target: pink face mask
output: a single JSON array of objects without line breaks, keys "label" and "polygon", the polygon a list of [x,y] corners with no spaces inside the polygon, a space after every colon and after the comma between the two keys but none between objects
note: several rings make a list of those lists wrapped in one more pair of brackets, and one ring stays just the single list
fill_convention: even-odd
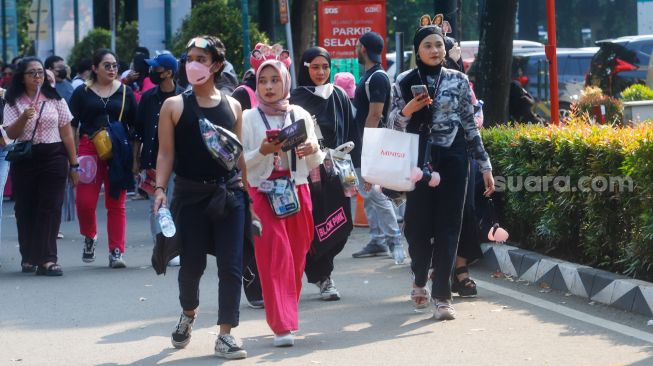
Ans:
[{"label": "pink face mask", "polygon": [[196,61],[191,62],[186,64],[186,73],[188,81],[192,85],[200,85],[205,83],[211,76],[210,67],[206,66],[203,64]]}]

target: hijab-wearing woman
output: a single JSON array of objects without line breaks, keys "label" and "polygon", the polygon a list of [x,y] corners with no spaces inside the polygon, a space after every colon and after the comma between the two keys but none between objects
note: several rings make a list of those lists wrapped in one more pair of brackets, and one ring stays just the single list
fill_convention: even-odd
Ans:
[{"label": "hijab-wearing woman", "polygon": [[[292,91],[290,103],[301,106],[316,118],[319,129],[317,133],[321,146],[333,149],[351,140],[358,146],[360,142],[355,126],[351,103],[344,90],[330,83],[331,61],[329,53],[321,47],[314,47],[306,50],[302,56],[298,79],[298,88]],[[331,277],[334,267],[334,259],[343,249],[353,228],[352,223],[350,198],[346,197],[338,178],[327,174],[322,165],[318,179],[311,179],[311,194],[314,210],[314,219],[316,226],[322,224],[326,218],[324,213],[334,207],[342,208],[346,217],[345,223],[319,243],[320,235],[315,236],[311,251],[307,254],[305,271],[309,282],[318,286],[322,299],[326,301],[339,300],[340,295]],[[328,249],[318,251],[318,247]]]},{"label": "hijab-wearing woman", "polygon": [[19,61],[12,84],[7,92],[4,113],[4,125],[8,137],[20,141],[32,141],[32,157],[12,162],[12,183],[21,258],[22,272],[34,272],[38,275],[53,276],[61,276],[63,272],[58,262],[56,240],[61,218],[66,180],[69,174],[73,185],[77,183],[79,166],[77,162],[74,139],[70,123],[73,118],[66,102],[46,80],[44,66],[38,58],[27,57]]},{"label": "hijab-wearing woman", "polygon": [[[255,238],[255,255],[261,281],[267,322],[275,334],[274,346],[292,346],[294,341],[293,331],[298,330],[298,306],[306,255],[313,238],[312,206],[308,182],[309,171],[321,164],[323,156],[320,150],[310,114],[300,107],[289,103],[291,77],[283,63],[276,60],[270,60],[263,63],[258,70],[256,96],[259,106],[245,111],[243,115],[243,144],[249,184],[254,210],[261,220],[262,236]],[[280,217],[275,214],[264,190],[264,184],[288,177],[295,183],[300,210],[290,216]],[[281,151],[282,141],[267,138],[268,131],[288,127],[294,121],[303,121],[306,127],[308,139],[294,150]]]},{"label": "hijab-wearing woman", "polygon": [[[412,259],[411,268],[414,275],[414,281],[411,297],[417,308],[428,307],[429,295],[426,285],[429,269],[433,260],[434,272],[431,296],[435,303],[434,316],[438,320],[454,319],[456,314],[452,305],[451,286],[451,274],[456,256],[461,226],[469,166],[468,148],[478,163],[483,175],[486,197],[494,192],[494,183],[490,160],[485,150],[477,127],[475,123],[469,83],[466,76],[459,72],[441,67],[445,57],[445,41],[439,27],[427,26],[418,29],[414,37],[414,46],[417,56],[417,68],[402,73],[395,84],[392,109],[389,120],[397,127],[420,136],[418,165],[422,166],[429,163],[441,174],[441,184],[434,188],[419,183],[414,191],[407,193],[404,233],[409,244],[409,252]],[[412,85],[427,85],[428,94],[420,94],[414,97],[411,91]]]}]

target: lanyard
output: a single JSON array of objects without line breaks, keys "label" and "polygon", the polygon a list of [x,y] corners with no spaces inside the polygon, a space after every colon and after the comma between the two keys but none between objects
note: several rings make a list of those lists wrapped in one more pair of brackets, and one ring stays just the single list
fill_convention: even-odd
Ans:
[{"label": "lanyard", "polygon": [[[291,154],[291,168],[292,172],[296,172],[296,156],[295,151],[296,150],[292,149]],[[267,129],[270,131],[271,127],[265,114],[260,108],[257,108]],[[280,165],[280,159],[279,155],[276,151],[274,154],[274,163],[275,169]],[[294,114],[292,110],[290,112],[291,122],[294,123],[295,121]],[[284,125],[286,120],[287,112],[284,116]]]}]

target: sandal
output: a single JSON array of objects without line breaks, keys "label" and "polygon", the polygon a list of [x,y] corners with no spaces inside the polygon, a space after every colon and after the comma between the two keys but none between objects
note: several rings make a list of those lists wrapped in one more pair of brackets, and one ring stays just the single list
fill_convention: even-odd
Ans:
[{"label": "sandal", "polygon": [[436,320],[454,320],[456,316],[456,312],[452,305],[452,301],[448,299],[435,299],[434,316]]},{"label": "sandal", "polygon": [[29,263],[25,262],[26,263],[21,263],[21,272],[24,273],[33,273],[37,270],[37,266],[33,265]]},{"label": "sandal", "polygon": [[458,294],[461,297],[475,297],[477,294],[477,287],[475,282],[469,277],[467,277],[461,280],[458,279],[458,275],[466,273],[469,275],[468,267],[463,266],[455,269],[452,279],[451,291]]},{"label": "sandal", "polygon": [[426,287],[414,287],[411,291],[410,297],[413,302],[415,309],[423,309],[429,306],[429,293]]},{"label": "sandal", "polygon": [[64,274],[60,265],[56,263],[52,263],[47,267],[39,265],[37,269],[36,270],[36,275],[39,276],[61,276]]}]

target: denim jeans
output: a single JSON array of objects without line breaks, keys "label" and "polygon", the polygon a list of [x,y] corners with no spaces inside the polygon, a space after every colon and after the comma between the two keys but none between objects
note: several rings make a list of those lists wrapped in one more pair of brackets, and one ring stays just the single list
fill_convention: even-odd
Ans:
[{"label": "denim jeans", "polygon": [[358,168],[357,173],[359,177],[359,194],[361,194],[364,200],[364,208],[367,218],[369,226],[371,239],[371,243],[381,245],[386,245],[391,248],[396,244],[400,244],[401,232],[397,220],[394,206],[389,198],[375,189],[370,189],[367,193],[365,190],[360,168]]},{"label": "denim jeans", "polygon": [[2,205],[4,198],[4,191],[9,172],[10,164],[9,162],[5,160],[7,153],[4,149],[0,149],[0,247],[2,239],[1,234],[2,215],[3,211],[2,209]]}]

